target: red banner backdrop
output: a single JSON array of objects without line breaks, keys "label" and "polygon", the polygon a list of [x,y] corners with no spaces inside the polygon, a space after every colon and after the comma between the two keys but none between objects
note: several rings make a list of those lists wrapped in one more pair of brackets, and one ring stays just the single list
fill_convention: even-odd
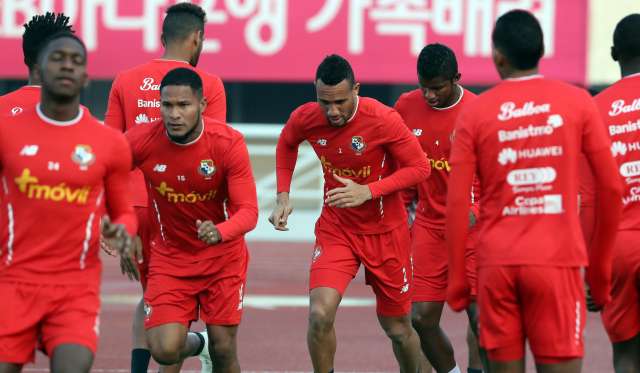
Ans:
[{"label": "red banner backdrop", "polygon": [[[326,54],[337,53],[351,61],[358,82],[415,83],[417,55],[425,44],[437,42],[448,45],[456,52],[464,85],[494,84],[499,79],[491,60],[491,34],[494,23],[498,16],[512,9],[530,10],[540,21],[545,34],[546,53],[540,71],[547,76],[579,84],[585,84],[587,4],[585,0],[200,0],[195,2],[202,6],[208,14],[208,23],[205,30],[205,44],[199,67],[229,81],[312,81],[318,64]],[[91,78],[114,78],[119,72],[163,55],[160,37],[164,9],[177,0],[0,0],[0,48],[4,55],[0,71],[0,76],[6,78],[26,78],[26,69],[22,62],[21,42],[22,24],[33,15],[53,10],[69,15],[79,36],[85,41],[89,51],[89,73]]]}]

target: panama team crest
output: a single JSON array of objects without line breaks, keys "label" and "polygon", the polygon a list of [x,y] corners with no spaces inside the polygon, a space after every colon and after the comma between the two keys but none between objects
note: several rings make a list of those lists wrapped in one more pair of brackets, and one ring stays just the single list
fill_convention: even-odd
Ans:
[{"label": "panama team crest", "polygon": [[206,177],[210,177],[215,174],[217,170],[216,167],[211,159],[207,160],[202,160],[198,169],[198,172],[202,175]]},{"label": "panama team crest", "polygon": [[313,256],[313,262],[314,262],[320,257],[322,253],[322,249],[321,246],[318,246],[315,250]]},{"label": "panama team crest", "polygon": [[95,162],[95,156],[92,152],[91,146],[87,145],[77,145],[71,155],[72,160],[77,164],[82,167],[79,168],[84,169]]},{"label": "panama team crest", "polygon": [[453,139],[455,135],[455,128],[453,132],[450,136],[450,141],[453,142]]},{"label": "panama team crest", "polygon": [[147,317],[148,318],[152,312],[152,308],[149,303],[150,302],[145,302],[144,305],[144,310],[145,314]]},{"label": "panama team crest", "polygon": [[362,151],[366,149],[366,144],[363,139],[362,136],[354,136],[351,141],[350,146],[351,149],[357,152],[357,154],[361,153]]}]

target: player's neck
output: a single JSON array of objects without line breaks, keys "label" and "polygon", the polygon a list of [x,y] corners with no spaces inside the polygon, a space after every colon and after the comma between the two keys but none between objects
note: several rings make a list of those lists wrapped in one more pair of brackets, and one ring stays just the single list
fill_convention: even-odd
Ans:
[{"label": "player's neck", "polygon": [[43,90],[42,93],[40,105],[40,110],[44,116],[55,121],[62,122],[70,121],[78,117],[80,108],[79,105],[79,96],[77,96],[68,101],[62,102],[57,102]]},{"label": "player's neck", "polygon": [[30,69],[29,68],[29,73],[28,86],[41,86],[41,81],[39,77],[35,74],[35,72]]},{"label": "player's neck", "polygon": [[624,62],[620,61],[619,64],[620,64],[621,76],[623,78],[632,75],[640,73],[640,58],[636,61],[628,62]]},{"label": "player's neck", "polygon": [[437,108],[442,109],[449,108],[453,106],[459,101],[462,94],[462,87],[456,84],[452,93],[452,94],[442,106]]},{"label": "player's neck", "polygon": [[190,53],[186,52],[181,48],[175,47],[171,47],[166,49],[164,54],[161,60],[167,60],[184,62],[189,63],[191,57]]},{"label": "player's neck", "polygon": [[509,73],[504,76],[503,79],[516,79],[531,76],[537,75],[539,74],[539,70],[537,66],[535,68],[526,70],[518,70],[514,69]]}]

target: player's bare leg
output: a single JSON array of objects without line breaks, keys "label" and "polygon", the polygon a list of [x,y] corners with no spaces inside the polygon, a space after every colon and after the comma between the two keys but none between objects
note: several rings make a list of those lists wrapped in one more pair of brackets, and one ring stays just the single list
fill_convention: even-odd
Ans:
[{"label": "player's bare leg", "polygon": [[341,298],[340,292],[332,288],[326,287],[318,287],[310,290],[310,299],[309,322],[307,337],[308,348],[315,373],[330,373],[334,368],[334,359],[337,343],[334,326],[335,317]]},{"label": "player's bare leg", "polygon": [[183,324],[177,323],[168,323],[147,329],[146,334],[150,352],[155,361],[162,365],[173,365],[179,363],[192,356],[199,350],[202,343],[199,337],[193,333],[189,333],[189,328]]},{"label": "player's bare leg", "polygon": [[21,366],[17,364],[8,363],[0,362],[0,373],[20,373],[21,369]]},{"label": "player's bare leg", "polygon": [[432,365],[430,363],[424,354],[421,349],[420,354],[420,360],[419,364],[420,368],[420,373],[432,373],[433,369]]},{"label": "player's bare leg", "polygon": [[580,358],[560,363],[548,364],[540,364],[536,363],[536,368],[538,373],[580,373],[582,365],[582,360],[583,359]]},{"label": "player's bare leg", "polygon": [[62,344],[55,348],[51,354],[50,367],[51,373],[88,373],[90,372],[94,357],[93,352],[87,347],[77,344],[67,343],[69,344]]},{"label": "player's bare leg", "polygon": [[456,367],[453,348],[448,338],[444,332],[440,327],[440,320],[443,308],[443,304],[436,302],[417,302],[412,304],[412,310],[411,315],[413,328],[415,329],[419,336],[422,351],[432,365],[436,372],[441,373],[448,373]]},{"label": "player's bare leg", "polygon": [[640,334],[639,334],[629,340],[617,343],[613,343],[613,360],[615,373],[633,373],[640,372]]},{"label": "player's bare leg", "polygon": [[214,372],[219,373],[241,373],[237,352],[237,344],[236,340],[238,328],[238,325],[225,326],[213,325],[207,325],[207,330],[209,341],[209,352]]},{"label": "player's bare leg", "polygon": [[469,327],[467,333],[467,341],[469,349],[469,366],[471,369],[484,370],[487,372],[491,372],[489,368],[487,352],[484,348],[480,348],[478,344],[478,318],[479,312],[477,302],[472,302],[466,310],[469,321]]},{"label": "player's bare leg", "polygon": [[418,335],[411,325],[411,313],[398,317],[390,317],[378,315],[378,319],[387,336],[391,339],[394,353],[400,367],[400,371],[404,373],[411,372],[418,372],[420,356],[420,341]]},{"label": "player's bare leg", "polygon": [[466,337],[469,353],[468,366],[469,368],[482,373],[483,367],[482,362],[479,355],[478,339],[477,339],[470,326],[469,326],[467,330],[467,339]]},{"label": "player's bare leg", "polygon": [[522,359],[514,360],[503,362],[499,362],[490,360],[489,363],[490,371],[493,373],[525,373],[525,360],[523,357]]}]

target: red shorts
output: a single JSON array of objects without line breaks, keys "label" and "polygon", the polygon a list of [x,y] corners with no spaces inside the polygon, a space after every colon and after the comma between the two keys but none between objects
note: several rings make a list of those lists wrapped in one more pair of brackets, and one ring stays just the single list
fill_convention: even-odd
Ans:
[{"label": "red shorts", "polygon": [[198,314],[205,323],[212,325],[236,325],[240,323],[242,314],[244,290],[249,259],[246,243],[242,241],[239,245],[238,249],[222,256],[193,263],[172,263],[159,259],[157,255],[153,257],[149,269],[148,284],[144,295],[145,323],[146,329],[164,324],[176,322],[188,326],[194,321],[198,321]]},{"label": "red shorts", "polygon": [[407,315],[411,309],[412,279],[410,235],[408,223],[403,224],[391,231],[379,234],[365,235],[346,232],[333,223],[321,217],[316,224],[315,228],[316,240],[312,259],[309,290],[319,287],[330,287],[339,291],[342,297],[348,284],[356,275],[361,263],[365,266],[366,283],[372,286],[377,300],[377,313],[383,316],[394,317]]},{"label": "red shorts", "polygon": [[612,301],[604,305],[601,315],[606,330],[612,343],[622,342],[630,339],[640,333],[640,230],[623,230],[618,232],[616,240],[612,265],[612,286],[611,291]]},{"label": "red shorts", "polygon": [[509,361],[525,358],[525,338],[529,340],[530,347],[537,363],[546,364],[556,363],[584,357],[583,333],[586,315],[584,288],[580,268],[575,267],[532,266],[495,266],[478,268],[478,294],[480,346],[486,348],[490,359],[494,361]]},{"label": "red shorts", "polygon": [[95,354],[97,347],[100,323],[99,318],[100,305],[99,288],[95,286],[80,286],[31,284],[15,282],[1,281],[0,286],[0,297],[2,301],[0,323],[0,361],[20,365],[34,361],[36,346],[50,356],[56,347],[62,344],[72,343],[87,347]]},{"label": "red shorts", "polygon": [[[444,303],[446,296],[448,280],[448,253],[443,229],[428,228],[416,223],[411,228],[412,251],[414,283],[412,302],[437,302]],[[476,229],[471,229],[467,246],[467,274],[471,287],[471,295],[476,295],[476,271],[474,242]]]},{"label": "red shorts", "polygon": [[148,281],[147,279],[149,270],[150,252],[150,227],[148,218],[147,207],[140,207],[136,206],[134,209],[139,223],[137,235],[141,238],[142,246],[143,264],[138,263],[137,265],[140,275],[140,281],[141,285],[146,287]]}]

